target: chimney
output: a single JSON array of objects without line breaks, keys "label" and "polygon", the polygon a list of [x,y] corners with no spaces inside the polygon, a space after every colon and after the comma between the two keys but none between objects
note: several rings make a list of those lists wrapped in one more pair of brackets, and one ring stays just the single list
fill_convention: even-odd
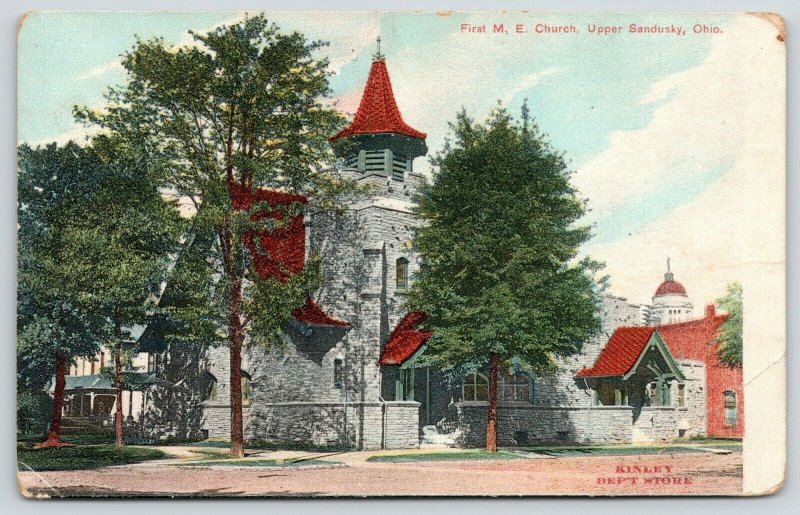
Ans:
[{"label": "chimney", "polygon": [[707,304],[705,310],[705,314],[706,318],[710,318],[715,316],[716,313],[715,308],[715,304]]}]

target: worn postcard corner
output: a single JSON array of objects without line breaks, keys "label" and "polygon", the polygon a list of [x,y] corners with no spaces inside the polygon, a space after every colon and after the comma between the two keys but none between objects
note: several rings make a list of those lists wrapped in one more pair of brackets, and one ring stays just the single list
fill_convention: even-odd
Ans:
[{"label": "worn postcard corner", "polygon": [[18,27],[18,203],[17,462],[20,493],[29,498],[114,497],[612,496],[770,496],[784,485],[786,452],[786,72],[785,21],[776,13],[294,12],[38,12],[23,14]]}]

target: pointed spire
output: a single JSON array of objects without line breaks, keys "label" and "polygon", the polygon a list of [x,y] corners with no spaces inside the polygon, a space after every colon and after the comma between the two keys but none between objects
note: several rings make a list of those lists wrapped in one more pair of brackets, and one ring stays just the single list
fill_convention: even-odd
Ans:
[{"label": "pointed spire", "polygon": [[426,134],[417,130],[406,124],[396,104],[387,68],[386,63],[379,51],[374,57],[380,56],[381,60],[373,60],[365,88],[358,109],[352,122],[344,129],[332,137],[331,140],[357,135],[372,134],[395,134],[421,140],[426,139]]}]

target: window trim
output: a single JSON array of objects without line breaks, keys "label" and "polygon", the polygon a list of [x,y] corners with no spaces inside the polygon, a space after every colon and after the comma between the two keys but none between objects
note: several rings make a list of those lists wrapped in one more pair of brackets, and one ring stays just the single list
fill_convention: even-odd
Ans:
[{"label": "window trim", "polygon": [[[723,393],[723,405],[724,421],[725,427],[736,427],[739,422],[739,415],[738,410],[739,408],[737,391],[733,390],[725,390]],[[733,406],[729,407],[727,402],[729,395],[733,401]],[[733,422],[729,422],[729,413],[733,413]]]},{"label": "window trim", "polygon": [[[404,257],[399,257],[395,262],[395,285],[397,289],[404,290],[408,288],[409,282],[409,276],[410,262],[408,258]],[[403,271],[402,282],[400,273],[401,269]]]},{"label": "window trim", "polygon": [[[485,374],[476,371],[468,374],[462,378],[461,389],[461,400],[464,402],[488,402],[489,379]],[[486,387],[486,399],[480,399],[478,395],[478,386],[485,383]],[[467,399],[465,392],[466,387],[470,387],[474,388],[472,398]],[[466,378],[472,378],[472,382],[468,383]],[[478,378],[483,380],[480,384]]]},{"label": "window trim", "polygon": [[252,378],[249,373],[241,369],[241,377],[240,381],[241,387],[241,402],[243,406],[251,404],[252,400]]}]

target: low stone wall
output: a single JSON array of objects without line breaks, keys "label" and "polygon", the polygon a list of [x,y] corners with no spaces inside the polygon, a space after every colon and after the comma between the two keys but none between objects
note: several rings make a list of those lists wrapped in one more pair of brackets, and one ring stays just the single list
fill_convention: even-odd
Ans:
[{"label": "low stone wall", "polygon": [[[351,448],[370,450],[385,448],[411,448],[419,446],[419,403],[411,401],[394,401],[396,402],[328,403],[294,402],[252,405],[243,408],[245,438],[249,441],[284,443],[294,443],[317,446],[344,446]],[[203,427],[210,437],[227,438],[230,433],[230,408],[228,404],[205,403],[203,407]]]},{"label": "low stone wall", "polygon": [[384,434],[384,448],[391,449],[418,448],[420,440],[419,415],[420,403],[413,401],[385,401]]},{"label": "low stone wall", "polygon": [[[498,444],[502,446],[517,446],[541,443],[605,444],[628,443],[632,441],[632,408],[627,406],[607,406],[583,408],[534,406],[525,404],[515,405],[501,405],[498,409]],[[458,445],[470,447],[485,445],[486,431],[487,406],[485,402],[479,403],[458,402],[450,405],[450,427],[457,429]]]},{"label": "low stone wall", "polygon": [[640,413],[633,425],[633,441],[642,443],[659,442],[666,442],[671,441],[681,436],[691,436],[686,433],[682,435],[681,431],[688,431],[692,429],[691,425],[687,422],[689,412],[687,408],[653,406],[642,408]]}]

